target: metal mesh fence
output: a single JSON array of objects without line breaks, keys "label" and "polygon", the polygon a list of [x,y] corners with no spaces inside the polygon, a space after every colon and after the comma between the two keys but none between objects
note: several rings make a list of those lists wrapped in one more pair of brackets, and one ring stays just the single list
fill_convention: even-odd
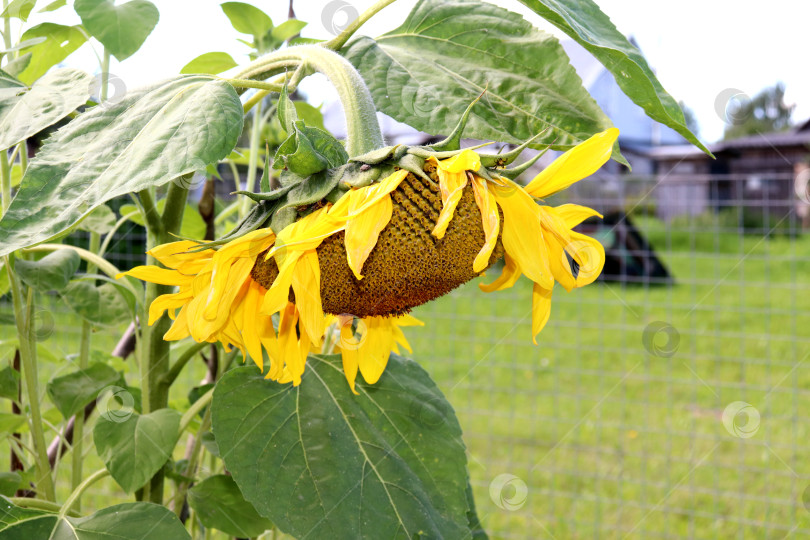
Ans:
[{"label": "metal mesh fence", "polygon": [[[407,329],[415,357],[426,367],[453,404],[464,430],[473,487],[481,520],[492,538],[794,538],[810,536],[810,452],[807,448],[810,396],[810,244],[805,201],[772,186],[794,181],[778,174],[763,180],[728,175],[679,177],[604,177],[581,183],[550,203],[577,202],[605,213],[604,225],[584,224],[583,230],[601,239],[609,254],[604,280],[570,293],[555,289],[551,319],[534,346],[531,340],[531,285],[523,279],[512,289],[484,295],[474,281],[441,299],[414,311],[426,327]],[[60,356],[76,353],[80,325],[54,297],[42,304],[54,321],[45,343]],[[141,262],[142,236],[138,230],[121,232],[109,258],[122,269]],[[99,331],[93,347],[110,351],[122,329]],[[43,381],[72,367],[58,358],[43,364]],[[103,506],[122,496],[110,482],[94,492]],[[7,357],[13,329],[0,325]],[[202,378],[201,365],[183,375],[192,383]],[[491,281],[500,269],[492,268],[481,282]],[[118,367],[135,373],[137,368],[122,361]],[[185,399],[181,392],[171,395],[178,402]]]}]

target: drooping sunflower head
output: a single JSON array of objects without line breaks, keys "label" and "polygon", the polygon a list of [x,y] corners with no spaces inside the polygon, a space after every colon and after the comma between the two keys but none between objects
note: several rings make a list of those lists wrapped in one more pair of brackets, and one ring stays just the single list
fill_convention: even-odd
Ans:
[{"label": "drooping sunflower head", "polygon": [[524,187],[509,179],[532,163],[510,170],[504,168],[522,150],[495,156],[477,153],[474,149],[439,151],[435,148],[398,145],[384,148],[303,177],[289,168],[282,172],[282,187],[249,196],[258,203],[240,226],[223,240],[206,245],[182,241],[157,247],[149,253],[166,268],[138,267],[127,273],[140,279],[179,287],[176,292],[159,297],[150,308],[150,324],[167,310],[174,323],[164,339],[180,339],[189,335],[197,341],[221,341],[225,347],[235,346],[262,368],[266,357],[270,362],[267,378],[300,384],[308,353],[338,348],[343,356],[344,370],[353,390],[358,369],[369,384],[380,378],[391,352],[409,348],[400,327],[420,323],[407,314],[412,308],[439,297],[480,275],[496,261],[504,258],[502,275],[480,289],[489,292],[509,287],[523,274],[534,282],[532,335],[534,340],[549,318],[552,289],[556,281],[568,290],[594,282],[604,263],[604,250],[598,242],[571,229],[598,212],[577,205],[547,206],[540,200],[595,172],[609,158],[619,131],[610,128],[565,153]]}]

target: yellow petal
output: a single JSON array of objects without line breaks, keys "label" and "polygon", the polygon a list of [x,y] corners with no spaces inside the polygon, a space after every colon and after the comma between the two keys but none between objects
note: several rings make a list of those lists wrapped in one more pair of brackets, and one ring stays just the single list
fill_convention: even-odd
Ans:
[{"label": "yellow petal", "polygon": [[481,164],[479,155],[475,152],[473,150],[465,149],[458,154],[450,158],[439,161],[437,160],[439,169],[451,173],[461,173],[468,170],[474,172],[480,169]]},{"label": "yellow petal", "polygon": [[[347,222],[345,230],[345,243],[347,254],[347,261],[357,279],[362,279],[361,270],[371,251],[375,247],[380,233],[390,221],[392,214],[393,206],[390,195],[386,195],[375,204],[369,207],[362,213]],[[364,201],[362,197],[354,196],[349,207],[350,212],[354,212]]]},{"label": "yellow petal", "polygon": [[350,348],[346,349],[341,349],[341,354],[344,373],[351,390],[355,395],[359,395],[356,389],[356,378],[359,366],[359,351],[355,349]]},{"label": "yellow petal", "polygon": [[319,343],[324,331],[324,314],[322,308],[320,285],[320,270],[316,250],[312,250],[304,253],[298,260],[293,273],[292,285],[295,296],[296,305],[300,315],[299,323],[304,329],[313,343]]},{"label": "yellow petal", "polygon": [[537,344],[536,337],[546,324],[550,315],[551,305],[552,289],[546,289],[535,283],[533,287],[532,300],[532,334],[534,344]]},{"label": "yellow petal", "polygon": [[481,213],[483,228],[485,235],[485,241],[484,245],[475,258],[473,265],[474,272],[480,272],[486,268],[497,242],[500,224],[500,218],[496,201],[494,197],[487,188],[486,180],[473,175],[472,183],[475,199]]},{"label": "yellow petal", "polygon": [[443,206],[433,230],[431,234],[437,238],[441,239],[444,235],[463,193],[463,189],[467,183],[467,171],[463,169],[459,172],[449,172],[442,168],[441,163],[437,170]]},{"label": "yellow petal", "polygon": [[163,339],[166,341],[175,341],[183,339],[190,336],[187,318],[187,306],[184,305],[180,310],[170,329],[164,334]]},{"label": "yellow petal", "polygon": [[512,287],[521,274],[520,268],[512,257],[507,252],[504,256],[504,266],[500,276],[493,281],[492,283],[488,284],[479,283],[479,288],[484,292],[488,293]]},{"label": "yellow petal", "polygon": [[252,280],[240,305],[242,309],[233,315],[239,322],[241,314],[241,324],[239,324],[243,340],[248,354],[257,366],[263,371],[263,364],[262,341],[258,328],[260,321],[259,307],[263,296],[263,288]]},{"label": "yellow petal", "polygon": [[126,276],[130,276],[140,280],[158,284],[171,286],[189,283],[193,278],[181,274],[175,270],[161,268],[154,266],[136,266],[130,270],[116,275],[116,279]]},{"label": "yellow petal", "polygon": [[572,231],[571,234],[572,242],[565,248],[579,263],[579,271],[576,280],[576,287],[581,287],[593,283],[601,273],[605,262],[605,253],[604,248],[600,242],[595,239],[580,233]]},{"label": "yellow petal", "polygon": [[376,383],[383,373],[388,362],[393,344],[393,336],[390,319],[382,317],[370,317],[365,320],[368,327],[368,331],[365,340],[360,348],[359,369],[365,381],[370,384]]},{"label": "yellow petal", "polygon": [[187,304],[192,298],[190,291],[159,295],[152,303],[149,308],[149,316],[148,325],[151,326],[160,318],[167,309],[171,310],[179,308]]},{"label": "yellow petal", "polygon": [[572,204],[564,204],[551,209],[564,221],[566,226],[570,229],[578,225],[590,217],[598,216],[600,218],[604,217],[600,213],[595,210],[588,207]]},{"label": "yellow petal", "polygon": [[346,195],[337,202],[329,213],[333,218],[347,220],[352,219],[360,215],[370,207],[376,204],[395,190],[408,174],[408,171],[400,169],[396,171],[383,180],[377,183],[355,190],[363,193],[362,197],[363,203],[352,209],[349,210],[350,200],[343,204]]},{"label": "yellow petal", "polygon": [[507,179],[501,179],[505,182],[505,186],[491,185],[490,189],[497,201],[504,215],[502,240],[506,253],[513,258],[523,273],[533,281],[546,288],[551,288],[553,284],[553,277],[548,261],[548,253],[545,243],[542,223],[541,210],[532,197],[516,184]]},{"label": "yellow petal", "polygon": [[535,177],[526,187],[526,191],[534,197],[543,198],[566,188],[572,184],[596,172],[611,156],[613,146],[619,134],[619,129],[611,128],[595,135],[559,156],[555,161]]},{"label": "yellow petal", "polygon": [[213,255],[214,251],[209,249],[207,250],[193,252],[189,251],[196,248],[200,245],[197,241],[183,241],[173,242],[160,245],[146,252],[152,256],[165,266],[176,269],[185,263],[196,261],[202,259],[209,258]]}]

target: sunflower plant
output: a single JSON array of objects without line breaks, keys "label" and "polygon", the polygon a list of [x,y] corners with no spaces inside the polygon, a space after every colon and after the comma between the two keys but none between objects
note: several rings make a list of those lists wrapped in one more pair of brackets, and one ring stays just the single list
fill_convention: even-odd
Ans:
[{"label": "sunflower plant", "polygon": [[[474,279],[485,294],[503,290],[524,276],[532,282],[530,330],[525,337],[541,347],[556,283],[568,292],[596,281],[606,260],[603,245],[575,229],[598,212],[577,204],[550,205],[545,199],[596,172],[609,158],[626,164],[617,143],[618,131],[583,87],[558,41],[509,10],[477,0],[419,0],[399,27],[376,37],[370,20],[395,0],[380,0],[325,42],[301,36],[308,24],[293,17],[279,25],[255,6],[237,2],[222,3],[223,20],[242,36],[249,62],[241,66],[225,52],[207,52],[187,63],[178,76],[111,96],[110,57],[122,61],[137,52],[159,20],[159,9],[149,1],[74,0],[72,7],[81,24],[27,23],[32,14],[67,11],[66,2],[2,1],[4,51],[0,52],[0,170],[2,193],[0,294],[10,296],[14,316],[0,319],[15,358],[0,374],[0,389],[17,415],[5,434],[13,459],[4,480],[0,538],[208,538],[212,533],[235,537],[430,538],[486,538],[475,509],[462,432],[451,406],[423,368],[406,335],[423,325],[411,311]],[[602,61],[630,100],[705,151],[685,124],[682,112],[639,53],[591,0],[519,0]],[[82,323],[77,349],[65,355],[50,350],[37,333],[42,301],[60,298]],[[325,129],[319,111],[300,99],[299,84],[314,73],[325,74],[344,110],[346,135],[341,140]],[[105,258],[124,225],[145,227],[147,264],[119,269]],[[386,141],[378,122],[379,111],[430,135],[423,146]],[[97,52],[101,76],[57,66],[86,42]],[[86,489],[102,480],[125,502],[104,508],[87,502]],[[194,388],[180,388],[181,375],[196,358],[205,359],[206,378]],[[130,323],[113,357],[93,345],[99,332],[116,332]],[[229,172],[234,199],[223,200],[215,194]],[[544,168],[537,164],[547,149],[560,154]],[[84,470],[91,457],[104,466],[94,473]]]}]

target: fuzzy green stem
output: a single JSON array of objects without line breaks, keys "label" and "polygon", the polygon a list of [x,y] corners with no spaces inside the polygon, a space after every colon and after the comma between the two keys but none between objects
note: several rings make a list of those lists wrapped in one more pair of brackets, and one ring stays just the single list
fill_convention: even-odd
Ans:
[{"label": "fuzzy green stem", "polygon": [[371,18],[384,8],[397,0],[379,0],[356,19],[349,24],[340,34],[331,40],[321,45],[337,52],[343,46],[357,30]]},{"label": "fuzzy green stem", "polygon": [[5,213],[11,202],[11,166],[8,154],[5,150],[0,153],[0,198],[2,209],[0,216]]},{"label": "fuzzy green stem", "polygon": [[[62,506],[57,503],[52,502],[41,499],[24,497],[10,497],[9,500],[15,505],[24,508],[30,508],[57,513],[61,510]],[[70,515],[73,517],[79,517],[78,513],[71,511],[66,515]]]},{"label": "fuzzy green stem", "polygon": [[101,78],[100,101],[102,102],[106,101],[108,93],[109,77],[109,68],[111,56],[110,52],[105,46],[103,53],[103,58],[101,66]]},{"label": "fuzzy green stem", "polygon": [[181,419],[179,431],[181,434],[188,427],[194,417],[211,402],[214,390],[213,387],[202,396],[195,401],[183,415]]},{"label": "fuzzy green stem", "polygon": [[37,490],[46,500],[55,501],[54,485],[47,453],[47,446],[44,436],[43,425],[40,407],[36,352],[36,340],[34,324],[34,290],[29,288],[26,296],[19,280],[8,266],[12,292],[13,302],[18,333],[21,364],[25,383],[30,414],[29,418],[35,453],[34,454],[38,475],[36,482]]},{"label": "fuzzy green stem", "polygon": [[79,485],[75,488],[63,505],[59,513],[59,518],[62,519],[71,511],[74,505],[77,505],[82,494],[94,483],[110,475],[108,469],[100,469],[92,474]]},{"label": "fuzzy green stem", "polygon": [[[73,436],[71,485],[72,489],[76,489],[82,480],[83,472],[84,411],[80,411],[75,415]],[[92,325],[87,321],[83,321],[80,336],[79,369],[86,369],[89,363],[90,345],[92,333]],[[89,242],[89,252],[94,253],[99,252],[100,242],[100,235],[95,232],[91,232]],[[93,274],[97,271],[93,263],[87,261],[86,274]],[[81,507],[80,501],[76,501],[77,511],[80,511]]]},{"label": "fuzzy green stem", "polygon": [[347,151],[351,157],[366,153],[382,147],[384,143],[381,131],[376,116],[376,109],[370,93],[361,76],[347,60],[338,54],[321,46],[315,45],[301,45],[277,51],[254,62],[236,76],[239,78],[247,78],[252,79],[261,78],[275,73],[279,66],[302,66],[324,74],[335,88],[343,106],[347,128]]},{"label": "fuzzy green stem", "polygon": [[[165,314],[150,327],[145,326],[148,319],[148,308],[157,297],[171,292],[172,287],[150,283],[146,287],[143,318],[141,322],[144,345],[143,351],[146,356],[141,359],[142,406],[145,414],[168,406],[169,387],[161,383],[165,375],[169,370],[170,360],[170,344],[162,338],[171,325],[171,321]],[[147,227],[149,248],[174,240],[174,235],[179,232],[182,221],[188,192],[182,180],[169,183],[163,214],[160,218],[160,227],[154,222]],[[159,504],[163,503],[164,476],[161,469],[144,488],[144,499]],[[150,256],[147,264],[158,264]]]},{"label": "fuzzy green stem", "polygon": [[[258,154],[260,141],[262,120],[261,113],[262,103],[259,101],[253,114],[253,120],[250,139],[249,150],[250,162],[249,160],[245,189],[246,191],[253,192],[255,187],[256,176],[259,158]],[[240,220],[246,216],[250,209],[251,200],[247,197],[243,197],[239,214]]]},{"label": "fuzzy green stem", "polygon": [[226,79],[228,78],[222,80],[224,80],[233,86],[239,88],[250,88],[263,90],[271,92],[281,92],[283,88],[281,85],[252,80],[250,79]]},{"label": "fuzzy green stem", "polygon": [[167,386],[171,386],[177,378],[187,363],[191,360],[202,350],[210,344],[206,342],[196,343],[181,355],[164,375],[161,380],[161,384]]}]

